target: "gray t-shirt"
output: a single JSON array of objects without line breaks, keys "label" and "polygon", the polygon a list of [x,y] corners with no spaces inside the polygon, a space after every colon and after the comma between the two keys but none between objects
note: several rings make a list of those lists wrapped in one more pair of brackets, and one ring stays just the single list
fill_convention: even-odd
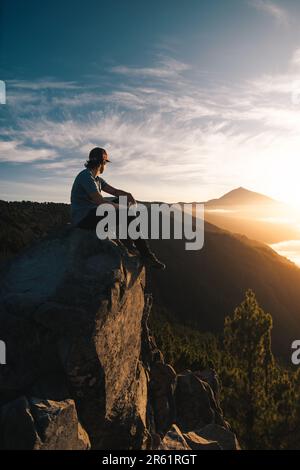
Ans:
[{"label": "gray t-shirt", "polygon": [[94,177],[92,173],[89,169],[83,169],[77,176],[74,181],[71,192],[71,214],[72,224],[75,226],[82,220],[86,217],[90,210],[98,206],[89,198],[89,194],[97,191],[100,193],[107,183],[103,179],[98,176]]}]

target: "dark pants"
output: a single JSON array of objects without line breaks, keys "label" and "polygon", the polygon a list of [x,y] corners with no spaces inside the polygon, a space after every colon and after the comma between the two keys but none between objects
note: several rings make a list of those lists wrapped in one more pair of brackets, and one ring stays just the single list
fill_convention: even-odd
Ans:
[{"label": "dark pants", "polygon": [[[77,226],[80,228],[88,230],[96,230],[96,226],[103,216],[97,216],[96,214],[97,208],[93,208],[95,209],[91,209],[87,216],[83,220],[79,222]],[[148,256],[151,252],[147,240],[140,238],[136,240],[132,240],[129,236],[126,240],[122,240],[124,245],[128,247],[134,243],[137,249],[142,256]],[[135,219],[135,216],[127,216],[127,220],[128,226],[131,221]],[[116,220],[118,225],[119,223],[118,210]],[[118,201],[113,201],[116,202]]]}]

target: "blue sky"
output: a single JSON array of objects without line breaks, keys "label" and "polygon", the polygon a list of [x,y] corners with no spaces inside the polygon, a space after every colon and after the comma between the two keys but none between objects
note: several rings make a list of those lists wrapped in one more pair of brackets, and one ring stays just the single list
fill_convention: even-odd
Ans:
[{"label": "blue sky", "polygon": [[0,14],[0,79],[6,81],[7,103],[0,106],[0,198],[7,200],[68,201],[72,180],[81,169],[90,149],[96,145],[107,148],[112,161],[104,176],[111,185],[131,191],[139,199],[174,201],[204,200],[219,196],[235,187],[242,186],[288,202],[300,203],[300,190],[298,186],[300,138],[300,2],[296,0],[275,1],[259,0],[168,0],[68,1],[2,0]]}]

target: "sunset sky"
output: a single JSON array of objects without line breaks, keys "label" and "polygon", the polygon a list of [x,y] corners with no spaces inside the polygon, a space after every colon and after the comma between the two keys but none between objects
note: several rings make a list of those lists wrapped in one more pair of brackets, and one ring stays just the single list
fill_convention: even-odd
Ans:
[{"label": "sunset sky", "polygon": [[90,149],[95,146],[106,147],[112,160],[103,177],[112,185],[131,191],[139,199],[174,201],[205,200],[219,196],[239,185],[300,207],[300,0],[271,1],[265,0],[117,0],[108,2],[96,0],[53,0],[45,2],[33,0],[1,0],[0,21],[0,79],[6,82],[8,103],[0,105],[0,199],[69,202],[70,187],[75,176],[82,168]]}]

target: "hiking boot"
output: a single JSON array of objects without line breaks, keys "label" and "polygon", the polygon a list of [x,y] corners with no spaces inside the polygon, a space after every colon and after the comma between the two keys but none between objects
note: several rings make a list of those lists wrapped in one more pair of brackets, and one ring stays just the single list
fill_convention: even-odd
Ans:
[{"label": "hiking boot", "polygon": [[158,259],[155,255],[155,254],[150,252],[146,255],[144,255],[142,256],[142,260],[145,264],[147,266],[163,270],[166,268],[166,265]]}]

